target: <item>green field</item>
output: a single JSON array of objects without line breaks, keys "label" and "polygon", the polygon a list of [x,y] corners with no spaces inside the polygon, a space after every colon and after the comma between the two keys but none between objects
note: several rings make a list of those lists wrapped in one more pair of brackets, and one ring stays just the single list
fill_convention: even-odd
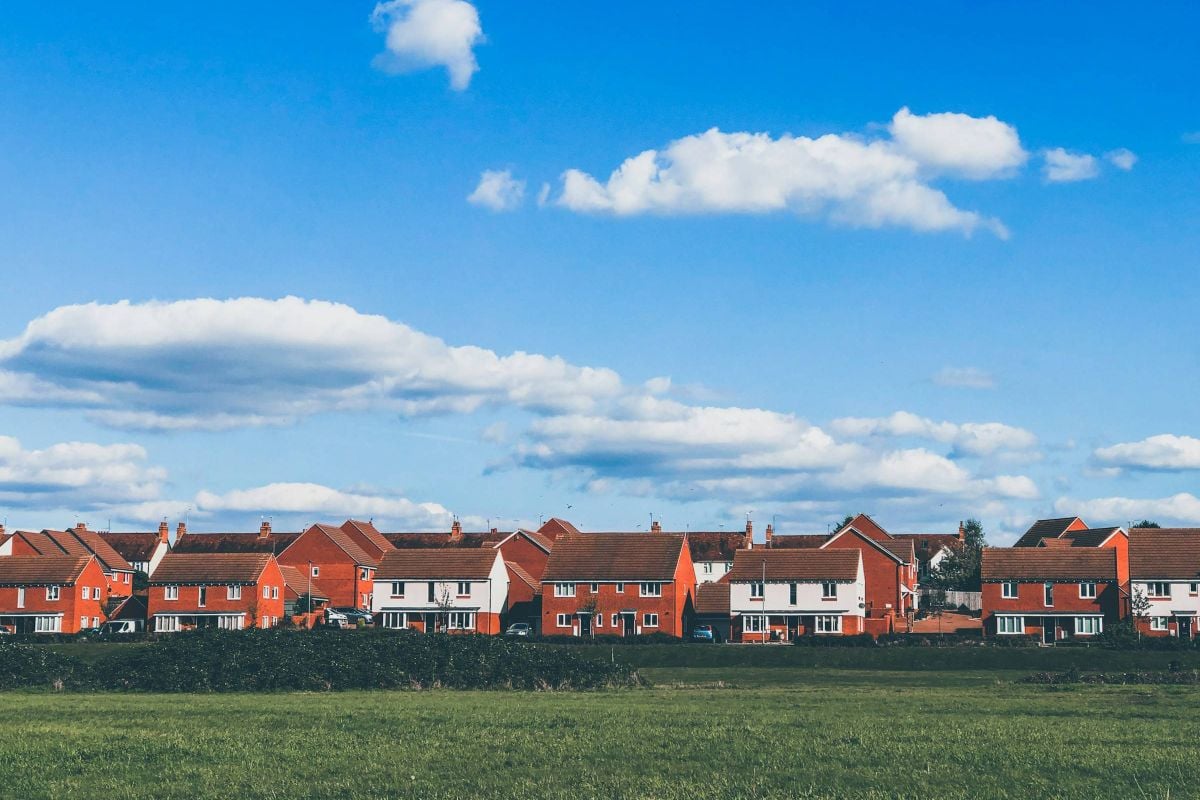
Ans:
[{"label": "green field", "polygon": [[[651,688],[575,693],[459,692],[351,692],[326,694],[182,695],[9,693],[0,696],[0,794],[14,798],[422,798],[704,798],[749,797],[1006,798],[1057,797],[1184,798],[1200,795],[1195,743],[1200,739],[1200,689],[1189,687],[1044,687],[1013,683],[1032,670],[1065,668],[1078,661],[1097,669],[1163,669],[1171,659],[1195,668],[1195,655],[1056,650],[958,651],[765,648],[626,647],[615,655],[637,662],[656,685]],[[595,648],[595,657],[612,657],[612,651]]]}]

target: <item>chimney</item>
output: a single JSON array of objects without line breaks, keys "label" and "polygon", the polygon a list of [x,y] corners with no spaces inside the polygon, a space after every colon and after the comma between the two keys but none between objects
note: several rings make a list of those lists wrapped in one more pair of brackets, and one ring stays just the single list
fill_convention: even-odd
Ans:
[{"label": "chimney", "polygon": [[2,523],[0,523],[0,537],[2,537],[5,533],[5,525]]},{"label": "chimney", "polygon": [[271,522],[265,519],[260,525],[259,538],[268,538],[271,534]]},{"label": "chimney", "polygon": [[962,521],[960,521],[958,529],[958,537],[959,541],[965,541],[965,530],[964,525]]},{"label": "chimney", "polygon": [[748,550],[753,549],[753,540],[752,536],[753,532],[751,520],[747,520],[743,547]]},{"label": "chimney", "polygon": [[158,529],[158,534],[160,542],[167,543],[169,536],[169,525],[165,519],[160,522]]},{"label": "chimney", "polygon": [[497,527],[493,527],[490,529],[490,533],[494,535],[498,533],[499,529]]},{"label": "chimney", "polygon": [[766,547],[769,548],[771,547],[774,533],[773,524],[768,522],[765,533],[765,537]]},{"label": "chimney", "polygon": [[450,541],[458,541],[462,539],[463,535],[461,521],[456,518],[453,521],[450,534]]},{"label": "chimney", "polygon": [[662,527],[660,521],[654,520],[651,525],[650,531],[654,533],[658,533],[662,532]]},{"label": "chimney", "polygon": [[185,522],[180,522],[177,524],[176,537],[176,543],[187,534],[187,526]]},{"label": "chimney", "polygon": [[87,523],[83,522],[77,522],[74,528],[75,532],[82,533],[87,531]]}]

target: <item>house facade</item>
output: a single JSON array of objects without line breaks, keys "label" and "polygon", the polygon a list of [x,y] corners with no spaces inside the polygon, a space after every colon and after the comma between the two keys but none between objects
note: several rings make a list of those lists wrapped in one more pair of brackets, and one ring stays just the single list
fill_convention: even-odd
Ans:
[{"label": "house facade", "polygon": [[99,533],[88,530],[85,523],[79,523],[68,530],[16,531],[6,546],[11,555],[20,556],[94,556],[104,573],[107,593],[118,598],[132,595],[134,569]]},{"label": "house facade", "polygon": [[982,623],[985,636],[1023,635],[1037,637],[1046,645],[1072,638],[1087,639],[1098,635],[1122,617],[1122,587],[1118,575],[1116,550],[1112,548],[1030,547],[985,548],[982,555]]},{"label": "house facade", "polygon": [[232,630],[275,627],[285,614],[285,590],[283,577],[278,562],[269,553],[222,553],[188,554],[171,553],[164,557],[150,582],[147,603],[148,624],[157,632],[174,632],[210,627]]},{"label": "house facade", "polygon": [[560,535],[555,541],[542,578],[542,634],[587,637],[602,635],[628,636],[658,633],[678,637],[684,636],[693,614],[696,577],[684,534],[652,533],[593,533]]},{"label": "house facade", "polygon": [[170,551],[168,523],[160,522],[157,532],[107,532],[100,534],[103,540],[126,560],[132,567],[135,572],[142,572],[148,576],[152,575],[164,556]]},{"label": "house facade", "polygon": [[0,557],[0,627],[11,633],[55,633],[74,634],[86,629],[97,628],[106,621],[104,609],[109,597],[107,578],[97,559],[90,555],[12,556]]},{"label": "house facade", "polygon": [[363,548],[369,545],[359,543],[366,540],[349,533],[342,528],[316,523],[304,531],[289,544],[278,556],[279,563],[297,568],[318,580],[334,608],[353,608],[369,610],[373,607],[371,599],[379,557]]},{"label": "house facade", "polygon": [[[747,521],[745,531],[709,531],[687,532],[688,545],[698,583],[719,582],[732,569],[734,556],[737,550],[753,548],[753,522]],[[652,531],[656,532],[660,530],[659,523],[655,522],[652,526]],[[768,525],[767,532],[768,542],[772,533],[772,528]]]},{"label": "house facade", "polygon": [[908,631],[916,608],[917,563],[912,539],[899,539],[891,535],[865,514],[860,514],[821,545],[821,550],[856,549],[861,552],[866,585],[864,631],[876,635]]},{"label": "house facade", "polygon": [[1200,528],[1185,529],[1136,529],[1130,532],[1129,551],[1131,591],[1147,602],[1147,608],[1134,621],[1140,633],[1149,636],[1173,636],[1188,639],[1196,637],[1200,611]]},{"label": "house facade", "polygon": [[857,548],[837,548],[829,550],[807,548],[786,550],[740,550],[735,555],[734,567],[728,575],[729,595],[728,607],[732,620],[731,639],[744,642],[789,641],[808,635],[851,635],[865,632],[866,584],[863,553]]},{"label": "house facade", "polygon": [[493,548],[471,549],[438,548],[434,549],[397,549],[386,554],[380,563],[374,582],[372,608],[378,626],[395,629],[412,629],[428,632],[499,634],[508,603],[509,573],[501,553]]}]

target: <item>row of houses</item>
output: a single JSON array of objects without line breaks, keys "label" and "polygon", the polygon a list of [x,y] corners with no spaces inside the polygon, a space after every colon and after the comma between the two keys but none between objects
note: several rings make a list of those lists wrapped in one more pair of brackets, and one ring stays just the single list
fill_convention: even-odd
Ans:
[{"label": "row of houses", "polygon": [[[380,532],[369,520],[313,525],[300,532],[274,532],[268,522],[250,533],[194,533],[181,523],[172,535],[165,521],[155,532],[97,533],[81,523],[66,531],[0,532],[0,627],[19,633],[79,632],[116,619],[143,619],[151,630],[168,632],[207,627],[234,629],[317,623],[328,608],[358,611],[385,628],[498,634],[517,621],[544,635],[585,637],[660,634],[683,638],[697,624],[712,625],[720,638],[736,641],[788,641],[805,636],[906,633],[911,630],[921,578],[964,543],[963,533],[893,534],[862,513],[828,535],[778,535],[770,525],[759,542],[749,521],[744,531],[670,532],[656,524],[647,532],[583,532],[567,521],[553,518],[536,530],[464,532],[457,520],[448,532]],[[1145,605],[1142,624],[1148,634],[1192,637],[1200,604],[1200,529],[1155,530],[1091,529],[1078,518],[1037,521],[1012,548],[986,548],[982,555],[982,627],[988,636],[1033,635],[1048,643],[1094,635]]]}]

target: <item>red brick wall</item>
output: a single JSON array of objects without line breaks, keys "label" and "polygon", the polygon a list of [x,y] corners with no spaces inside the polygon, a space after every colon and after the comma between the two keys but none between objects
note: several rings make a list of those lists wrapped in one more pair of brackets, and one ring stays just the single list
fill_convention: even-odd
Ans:
[{"label": "red brick wall", "polygon": [[[74,585],[60,585],[59,600],[46,600],[46,586],[25,586],[24,608],[17,608],[17,587],[0,587],[0,613],[32,614],[37,613],[62,613],[61,632],[71,634],[78,633],[81,629],[80,616],[88,616],[88,627],[90,627],[93,616],[102,624],[106,619],[102,610],[108,597],[104,572],[94,558],[87,565]],[[96,586],[101,589],[99,600],[92,599]],[[89,590],[87,600],[82,600],[82,589],[86,586]]]},{"label": "red brick wall", "polygon": [[1026,616],[1026,635],[1040,635],[1041,630],[1039,617],[1048,614],[1076,613],[1103,614],[1105,627],[1120,620],[1120,590],[1114,581],[1099,581],[1097,585],[1097,595],[1095,599],[1079,598],[1079,582],[1054,582],[1054,605],[1048,608],[1044,603],[1044,582],[1022,582],[1018,584],[1018,598],[1002,598],[1002,584],[998,582],[985,582],[982,586],[982,620],[985,634],[994,636],[996,631],[995,614],[1019,613]]},{"label": "red brick wall", "polygon": [[373,589],[373,577],[364,581],[361,577],[360,569],[346,553],[323,532],[316,528],[310,528],[293,542],[279,557],[280,563],[294,566],[306,575],[310,561],[319,568],[319,575],[314,577],[329,596],[331,607],[365,607],[362,601],[362,594],[370,595]]},{"label": "red brick wall", "polygon": [[621,629],[610,626],[612,615],[626,609],[637,610],[636,624],[642,626],[643,613],[656,613],[660,616],[658,629],[642,629],[642,634],[664,633],[679,637],[683,636],[683,623],[679,615],[691,592],[691,585],[679,586],[671,582],[663,582],[661,598],[640,597],[640,582],[625,583],[623,594],[616,594],[614,583],[601,583],[597,594],[591,594],[589,582],[576,583],[576,596],[572,598],[555,598],[553,583],[542,583],[542,634],[547,635],[572,635],[572,628],[558,628],[556,624],[557,613],[565,613],[574,621],[575,612],[590,601],[595,601],[596,609],[594,613],[603,615],[603,626],[594,628],[595,635],[621,635]]},{"label": "red brick wall", "polygon": [[501,546],[500,551],[506,562],[516,563],[528,572],[531,577],[540,581],[549,555],[524,537],[517,534]]},{"label": "red brick wall", "polygon": [[[865,594],[866,612],[869,617],[878,618],[890,616],[901,609],[901,579],[903,572],[911,570],[897,563],[895,559],[884,553],[852,532],[848,532],[827,543],[824,548],[858,549],[862,553],[865,585]],[[886,604],[891,604],[890,610]]]},{"label": "red brick wall", "polygon": [[[148,596],[148,617],[152,618],[157,614],[201,612],[208,614],[232,614],[241,613],[244,617],[244,628],[260,627],[263,615],[282,620],[284,613],[284,586],[283,578],[276,561],[272,558],[256,585],[241,585],[241,598],[228,600],[227,584],[213,584],[207,586],[206,605],[202,608],[198,608],[199,585],[179,585],[179,598],[175,600],[165,600],[165,585],[150,585]],[[278,597],[263,597],[263,587],[278,588]]]}]

